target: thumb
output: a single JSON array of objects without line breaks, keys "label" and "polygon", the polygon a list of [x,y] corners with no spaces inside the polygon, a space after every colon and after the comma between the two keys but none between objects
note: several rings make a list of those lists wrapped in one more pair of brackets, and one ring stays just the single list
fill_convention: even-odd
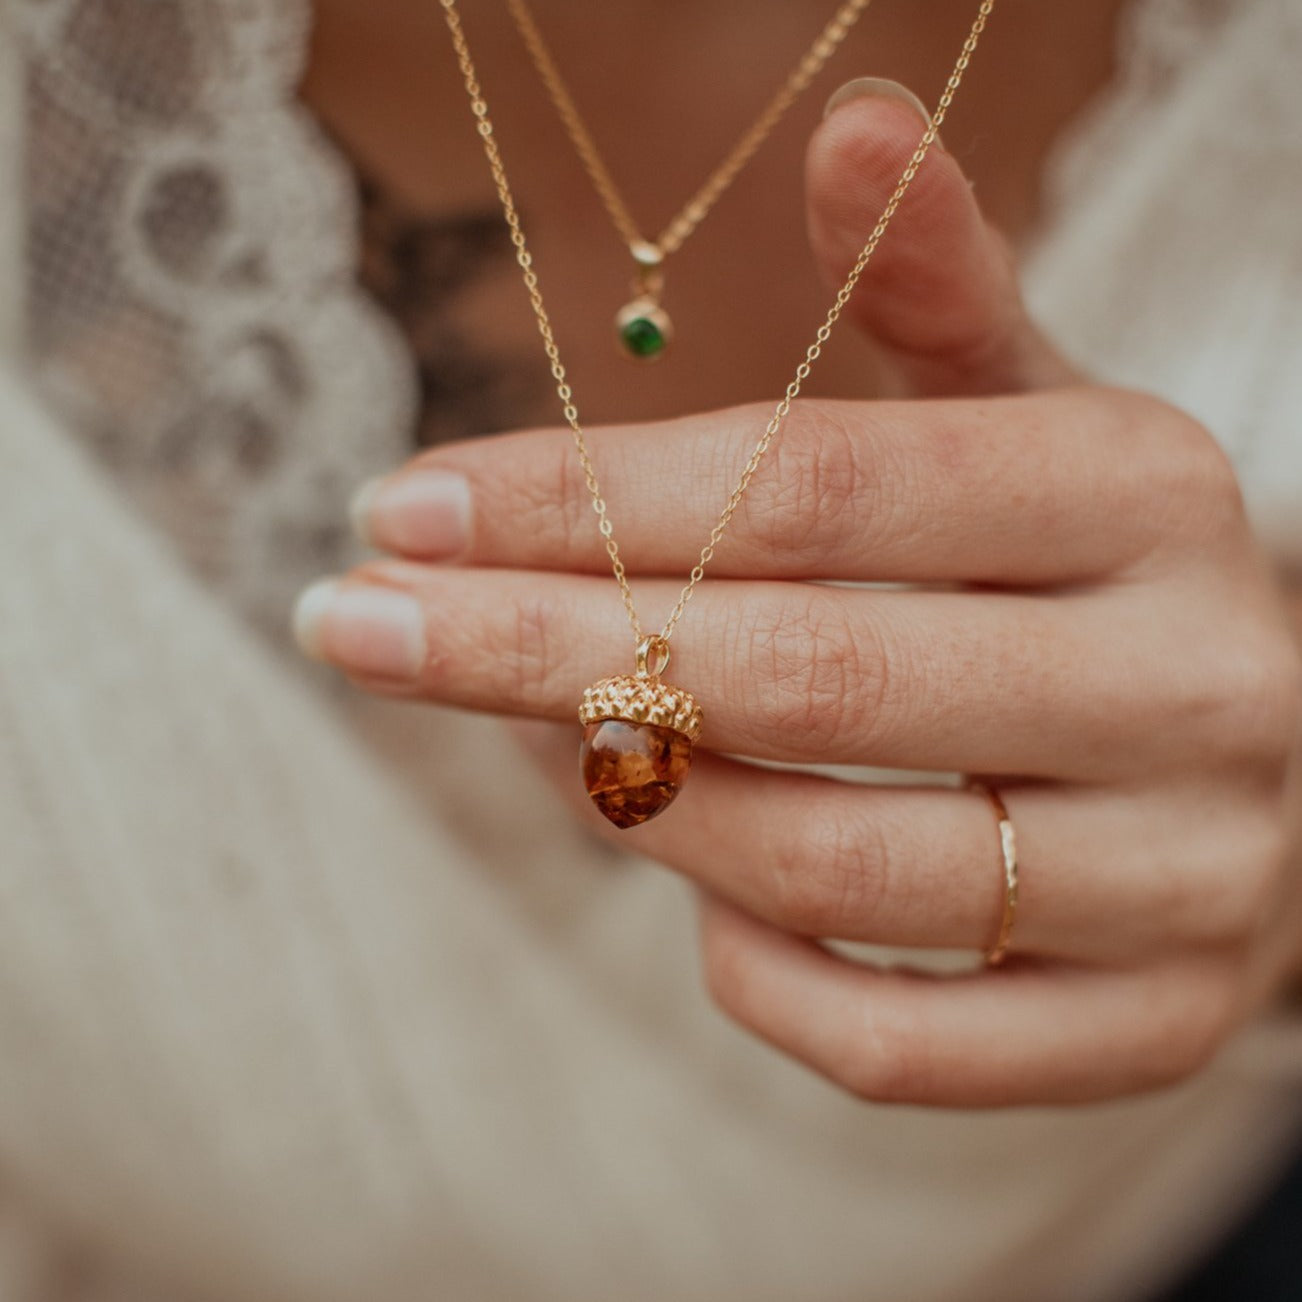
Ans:
[{"label": "thumb", "polygon": [[[1005,239],[985,220],[960,165],[938,139],[927,156],[845,310],[879,344],[905,392],[921,395],[977,394],[1014,391],[1073,383],[1081,378],[1032,323],[1022,302],[1013,256]],[[865,78],[842,87],[829,101],[827,115],[810,142],[806,164],[807,210],[812,247],[821,273],[831,285],[841,286],[870,235],[926,129],[930,116],[917,97],[897,83]]]}]

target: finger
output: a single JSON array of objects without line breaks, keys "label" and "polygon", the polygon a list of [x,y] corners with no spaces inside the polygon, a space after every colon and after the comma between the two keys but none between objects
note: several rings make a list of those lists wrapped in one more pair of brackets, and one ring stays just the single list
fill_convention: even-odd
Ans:
[{"label": "finger", "polygon": [[[890,946],[985,951],[996,936],[1004,907],[1004,869],[998,833],[988,801],[978,793],[951,787],[863,786],[800,773],[775,772],[704,753],[693,759],[689,792],[667,816],[637,828],[634,847],[758,918],[793,934]],[[1021,871],[1014,953],[1100,965],[1145,963],[1189,949],[1242,946],[1260,922],[1261,897],[1252,887],[1256,846],[1244,845],[1242,813],[1234,799],[1198,814],[1187,790],[1130,792],[1107,789],[1008,785],[999,789],[1016,827]],[[570,725],[536,725],[524,735],[531,753],[565,800],[626,849],[630,839],[597,816],[575,776],[576,731]]]},{"label": "finger", "polygon": [[[709,747],[768,759],[1119,781],[1187,752],[1205,766],[1229,744],[1210,705],[1216,670],[1213,647],[1163,646],[1163,635],[1184,637],[1177,620],[1137,626],[1125,592],[1041,598],[995,593],[847,590],[814,585],[733,582],[702,586],[676,639],[671,679],[695,692],[704,710]],[[310,590],[300,603],[298,633],[306,648],[359,678],[384,679],[394,692],[473,709],[560,719],[573,718],[583,689],[596,679],[632,667],[628,634],[608,579],[494,571],[442,570],[400,562],[379,562],[354,572],[347,583]],[[673,582],[639,584],[643,610],[667,610],[679,591]],[[1168,661],[1181,671],[1155,678],[1147,666]],[[1112,635],[1129,621],[1126,638]]]},{"label": "finger", "polygon": [[706,979],[715,1001],[740,1024],[855,1094],[876,1101],[971,1107],[1083,1102],[1162,1087],[1193,1072],[1211,1057],[1233,1020],[1232,984],[1217,964],[1174,963],[1139,973],[1023,963],[955,978],[931,978],[904,972],[875,970],[835,957],[815,943],[793,938],[715,899],[702,905],[703,949]]},{"label": "finger", "polygon": [[[984,220],[972,187],[955,157],[942,148],[931,149],[856,290],[848,311],[893,360],[905,391],[920,394],[999,393],[1066,384],[1080,378],[1030,320],[1023,305],[1012,255],[1004,239]],[[899,95],[871,94],[842,100],[814,135],[807,153],[806,178],[808,221],[814,254],[827,284],[840,287],[880,217],[927,125],[915,107]]]},{"label": "finger", "polygon": [[[1185,544],[1194,523],[1176,510],[1185,483],[1217,461],[1189,432],[1189,423],[1152,400],[1105,390],[1075,390],[1029,398],[901,404],[809,403],[798,405],[753,481],[711,565],[714,576],[989,583],[1005,586],[1088,582],[1136,566],[1156,551]],[[607,572],[609,562],[568,430],[480,440],[440,449],[361,491],[353,514],[371,544],[400,555],[490,566]],[[748,407],[656,425],[602,431],[593,436],[624,558],[632,572],[654,575],[690,570],[768,416],[768,408]]]}]

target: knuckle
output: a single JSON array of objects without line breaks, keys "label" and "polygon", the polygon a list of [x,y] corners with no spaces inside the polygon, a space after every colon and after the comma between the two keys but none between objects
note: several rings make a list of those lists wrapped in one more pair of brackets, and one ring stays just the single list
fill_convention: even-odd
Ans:
[{"label": "knuckle", "polygon": [[811,592],[805,600],[787,599],[777,617],[749,629],[749,654],[760,687],[753,695],[757,726],[766,731],[776,728],[798,753],[815,758],[843,753],[845,737],[859,734],[878,713],[887,689],[887,662],[878,632],[868,621],[853,621],[840,601],[826,593]]},{"label": "knuckle", "polygon": [[1190,698],[1183,704],[1197,723],[1205,754],[1235,765],[1242,773],[1255,772],[1272,785],[1282,781],[1298,739],[1299,723],[1302,718],[1302,662],[1290,637],[1275,628],[1255,635],[1237,627],[1232,638],[1224,639],[1210,657],[1203,672],[1192,675]]},{"label": "knuckle", "polygon": [[1218,915],[1220,923],[1220,941],[1230,945],[1246,943],[1258,933],[1279,899],[1289,847],[1288,832],[1277,810],[1273,809],[1259,816],[1241,830],[1241,849],[1237,861],[1227,866]]},{"label": "knuckle", "polygon": [[1281,771],[1287,767],[1297,747],[1302,724],[1302,659],[1292,638],[1281,631],[1272,631],[1251,660],[1249,679],[1244,697],[1248,716],[1246,723],[1249,736],[1257,738],[1267,761],[1274,760]]},{"label": "knuckle", "polygon": [[778,922],[789,929],[805,935],[846,939],[860,939],[878,912],[889,875],[883,833],[869,821],[844,818],[836,814],[814,808],[793,835],[776,848],[773,865],[773,891]]},{"label": "knuckle", "polygon": [[808,400],[794,404],[785,430],[771,451],[775,469],[766,479],[771,491],[754,497],[744,506],[746,530],[762,548],[781,554],[794,570],[823,562],[829,545],[830,523],[840,531],[856,517],[864,483],[856,436],[832,406]]},{"label": "knuckle", "polygon": [[591,557],[597,532],[591,519],[592,509],[580,465],[568,446],[560,441],[540,440],[536,455],[545,458],[533,473],[504,476],[495,495],[503,499],[501,512],[489,512],[482,505],[476,513],[480,518],[493,515],[512,521],[513,534],[529,539],[530,552],[576,560]]},{"label": "knuckle", "polygon": [[560,444],[551,454],[555,460],[552,474],[555,488],[550,501],[539,506],[538,513],[540,526],[549,531],[557,554],[576,559],[594,554],[594,544],[598,536],[592,503],[579,462],[568,445]]},{"label": "knuckle", "polygon": [[1159,399],[1137,394],[1132,399],[1142,405],[1142,420],[1149,454],[1144,486],[1146,506],[1156,511],[1163,532],[1188,541],[1219,542],[1228,535],[1245,530],[1246,510],[1242,491],[1231,460],[1214,436],[1194,418]]},{"label": "knuckle", "polygon": [[912,1032],[902,1027],[892,1032],[875,1026],[846,1039],[842,1051],[830,1065],[829,1075],[855,1096],[871,1102],[904,1104],[924,1102],[936,1097],[939,1081],[935,1061],[925,1034]]},{"label": "knuckle", "polygon": [[1228,982],[1209,991],[1199,1006],[1187,1019],[1182,1033],[1178,1037],[1176,1051],[1171,1065],[1175,1080],[1187,1078],[1199,1072],[1211,1063],[1228,1037],[1233,1024],[1235,1002]]},{"label": "knuckle", "polygon": [[747,982],[741,950],[716,926],[707,923],[702,934],[702,968],[704,981],[709,998],[720,1010],[739,1021],[744,1021],[741,1012]]},{"label": "knuckle", "polygon": [[[421,675],[424,687],[439,700],[480,699],[491,694],[513,710],[518,706],[527,712],[547,713],[559,698],[571,695],[572,684],[562,680],[563,661],[555,634],[561,623],[555,601],[541,593],[522,589],[488,613],[477,612],[473,617],[427,622],[431,634]],[[452,607],[457,594],[455,583],[445,591],[436,583],[427,587],[425,599],[428,609],[445,610]]]},{"label": "knuckle", "polygon": [[1221,859],[1215,865],[1205,866],[1179,895],[1167,912],[1169,934],[1172,944],[1218,950],[1243,946],[1258,930],[1278,886],[1278,872],[1263,860],[1244,858],[1233,864]]},{"label": "knuckle", "polygon": [[1225,808],[1218,807],[1214,822],[1190,824],[1184,837],[1157,861],[1147,864],[1150,916],[1161,920],[1167,942],[1178,949],[1231,950],[1249,943],[1269,916],[1284,882],[1290,840],[1279,802],[1256,792],[1226,794]]},{"label": "knuckle", "polygon": [[1180,998],[1178,1011],[1171,1012],[1150,1037],[1150,1051],[1143,1084],[1153,1088],[1161,1088],[1177,1084],[1199,1073],[1213,1061],[1236,1024],[1239,1004],[1237,988],[1227,968],[1219,967],[1190,982]]},{"label": "knuckle", "polygon": [[515,684],[520,700],[527,705],[540,709],[546,708],[555,697],[557,686],[557,665],[550,649],[550,636],[554,621],[549,603],[536,596],[522,594],[516,599],[512,617],[507,626],[507,634],[496,656],[497,671],[500,677]]},{"label": "knuckle", "polygon": [[1211,435],[1200,427],[1195,427],[1195,434],[1189,438],[1194,450],[1193,458],[1197,489],[1197,499],[1215,537],[1219,538],[1227,533],[1243,531],[1246,527],[1246,504],[1237,474],[1226,452]]}]

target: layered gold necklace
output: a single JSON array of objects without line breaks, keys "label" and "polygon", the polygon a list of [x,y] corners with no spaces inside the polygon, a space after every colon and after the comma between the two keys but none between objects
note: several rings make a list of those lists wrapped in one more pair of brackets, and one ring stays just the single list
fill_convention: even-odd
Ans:
[{"label": "layered gold necklace", "polygon": [[662,305],[665,261],[690,237],[793,104],[819,74],[872,0],[850,0],[838,9],[749,128],[745,130],[721,162],[653,240],[644,236],[591,134],[525,0],[505,0],[541,80],[606,211],[635,263],[634,298],[620,309],[615,318],[616,338],[625,357],[646,362],[660,358],[673,338],[673,325]]},{"label": "layered gold necklace", "polygon": [[702,733],[703,713],[691,693],[661,681],[670,658],[670,640],[749,486],[936,139],[996,1],[983,0],[928,126],[762,433],[660,632],[647,634],[641,622],[572,392],[553,332],[455,0],[440,0],[468,97],[566,421],[570,428],[599,529],[635,640],[635,673],[602,679],[585,690],[578,714],[582,724],[581,767],[587,791],[600,811],[618,827],[634,827],[659,813],[676,797],[688,773],[693,745]]}]

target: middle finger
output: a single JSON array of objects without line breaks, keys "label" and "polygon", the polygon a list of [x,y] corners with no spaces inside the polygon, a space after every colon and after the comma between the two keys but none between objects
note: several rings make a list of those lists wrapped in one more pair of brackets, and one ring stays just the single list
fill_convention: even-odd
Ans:
[{"label": "middle finger", "polygon": [[[1200,675],[1194,650],[1184,648],[1182,674],[1154,677],[1144,670],[1162,651],[1147,644],[1132,612],[1116,608],[1125,589],[1049,597],[994,593],[857,590],[793,583],[717,582],[701,588],[674,643],[675,661],[666,678],[694,692],[705,712],[707,746],[764,759],[1115,781],[1151,770],[1155,752],[1179,755],[1195,738],[1177,736],[1183,720],[1196,727]],[[375,690],[499,713],[572,720],[583,689],[597,678],[632,670],[631,647],[609,579],[568,575],[435,569],[404,562],[377,562],[311,591],[299,607],[299,633],[306,648]],[[677,585],[656,580],[638,588],[644,609],[668,609]],[[1119,716],[1130,724],[1121,737],[1114,725]]]}]

